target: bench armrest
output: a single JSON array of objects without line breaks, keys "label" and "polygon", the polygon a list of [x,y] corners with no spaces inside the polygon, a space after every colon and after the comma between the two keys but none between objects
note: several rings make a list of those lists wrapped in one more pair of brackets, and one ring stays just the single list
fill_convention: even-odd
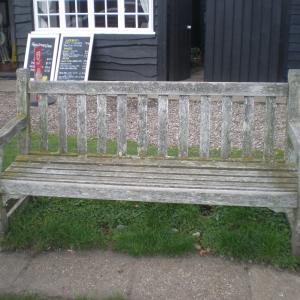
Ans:
[{"label": "bench armrest", "polygon": [[1,146],[7,143],[18,133],[27,126],[27,121],[26,116],[19,116],[14,118],[4,125],[0,130],[0,146]]},{"label": "bench armrest", "polygon": [[300,152],[300,122],[289,122],[288,125],[288,134],[293,145],[294,149],[299,156]]}]

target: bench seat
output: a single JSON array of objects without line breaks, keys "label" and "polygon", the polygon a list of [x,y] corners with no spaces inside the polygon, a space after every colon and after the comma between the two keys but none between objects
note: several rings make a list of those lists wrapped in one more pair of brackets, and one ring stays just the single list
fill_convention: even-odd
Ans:
[{"label": "bench seat", "polygon": [[0,183],[5,193],[9,194],[39,196],[62,197],[94,199],[120,200],[154,202],[185,203],[215,205],[225,205],[278,208],[296,208],[298,199],[298,182],[297,169],[280,163],[271,165],[260,162],[243,162],[201,161],[147,158],[119,158],[84,156],[42,155],[20,155],[7,170],[1,174]]}]

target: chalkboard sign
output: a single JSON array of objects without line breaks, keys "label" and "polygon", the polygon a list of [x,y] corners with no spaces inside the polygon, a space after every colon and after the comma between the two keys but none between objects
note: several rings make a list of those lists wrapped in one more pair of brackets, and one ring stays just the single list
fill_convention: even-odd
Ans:
[{"label": "chalkboard sign", "polygon": [[61,81],[62,80],[66,80],[87,81],[88,79],[90,65],[91,55],[93,43],[93,35],[92,34],[88,35],[78,35],[74,36],[70,35],[62,35],[60,43],[59,54],[55,77],[55,80]]},{"label": "chalkboard sign", "polygon": [[42,71],[43,80],[53,80],[54,78],[56,61],[57,53],[58,48],[59,34],[45,35],[29,34],[28,37],[24,64],[24,68],[30,70],[30,78],[33,79],[35,78],[34,73],[35,68],[34,63],[34,49],[38,47],[42,47],[42,65],[43,73]]}]

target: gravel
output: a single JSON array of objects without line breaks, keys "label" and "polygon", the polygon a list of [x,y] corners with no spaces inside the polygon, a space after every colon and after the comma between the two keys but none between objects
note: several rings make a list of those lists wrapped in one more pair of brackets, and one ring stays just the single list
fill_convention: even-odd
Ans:
[{"label": "gravel", "polygon": [[[240,99],[234,99],[233,108],[233,123],[231,135],[233,147],[241,148],[242,144],[242,139],[243,117],[244,109],[242,103],[237,101]],[[222,114],[221,101],[213,101],[211,108],[211,147],[216,148],[220,146],[221,126],[221,116]],[[1,107],[0,114],[0,126],[2,126],[10,119],[15,116],[16,111],[15,102],[15,92],[0,92],[0,103]],[[264,119],[265,105],[260,102],[255,102],[255,123],[253,143],[256,149],[262,149],[263,145],[264,129]],[[277,104],[276,109],[276,121],[275,130],[276,136],[275,147],[283,150],[285,142],[286,120],[286,106],[283,104]],[[200,132],[199,123],[200,107],[199,103],[191,99],[190,106],[190,115],[189,128],[190,126],[189,141],[190,145],[198,145]],[[169,144],[174,145],[178,143],[179,128],[178,121],[178,101],[174,100],[170,100],[169,107]],[[156,144],[157,140],[157,101],[150,98],[148,106],[148,120],[149,142]],[[128,99],[128,115],[127,126],[129,139],[137,139],[137,103],[136,99]],[[88,117],[88,135],[91,137],[96,135],[97,126],[96,117],[96,101],[95,97],[88,97],[87,101]],[[116,138],[116,98],[109,98],[107,117],[108,117],[108,132],[109,138]],[[76,102],[74,97],[70,97],[68,103],[68,135],[76,135],[77,131],[76,116]],[[49,131],[52,133],[58,133],[57,114],[57,104],[49,106]],[[38,108],[31,108],[33,130],[38,132]]]}]

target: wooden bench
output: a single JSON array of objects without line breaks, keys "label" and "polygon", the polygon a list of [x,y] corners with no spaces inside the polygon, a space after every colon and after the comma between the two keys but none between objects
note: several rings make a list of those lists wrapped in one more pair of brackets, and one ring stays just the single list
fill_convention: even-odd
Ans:
[{"label": "wooden bench", "polygon": [[[76,198],[196,204],[264,207],[288,213],[293,233],[292,242],[294,254],[300,256],[300,221],[299,198],[300,110],[300,71],[290,70],[288,83],[207,83],[175,82],[42,82],[30,81],[27,70],[17,70],[17,116],[0,130],[0,157],[2,162],[3,146],[18,133],[20,154],[12,165],[0,175],[1,199],[1,232],[7,228],[7,212],[5,206],[7,197],[14,194],[23,199],[27,196],[71,197]],[[210,159],[210,115],[212,96],[221,96],[222,116],[220,155],[219,161]],[[274,159],[275,123],[275,107],[279,101],[287,110],[287,140],[285,152],[285,161],[279,162]],[[231,156],[231,135],[234,101],[242,101],[244,120],[242,131],[242,143],[243,159],[234,160]],[[134,157],[127,155],[127,97],[135,97],[137,102],[138,136],[138,155]],[[254,106],[258,100],[265,104],[265,117],[263,159],[259,161],[252,157],[254,124]],[[171,98],[177,99],[179,131],[178,145],[179,153],[177,158],[168,158],[168,103]],[[150,96],[157,101],[158,139],[157,137],[158,157],[147,157],[148,138],[147,133],[147,104]],[[48,116],[47,95],[57,95],[59,148],[57,153],[49,153],[48,148]],[[97,154],[89,154],[87,150],[87,115],[86,102],[87,96],[97,96]],[[199,105],[200,130],[199,157],[189,158],[189,103],[192,99]],[[31,94],[42,95],[39,102],[40,124],[40,152],[31,152],[31,132],[29,103]],[[108,135],[107,104],[114,96],[117,102],[117,156],[108,156],[106,149]],[[67,101],[75,101],[77,108],[77,155],[68,154],[67,131]]]}]

